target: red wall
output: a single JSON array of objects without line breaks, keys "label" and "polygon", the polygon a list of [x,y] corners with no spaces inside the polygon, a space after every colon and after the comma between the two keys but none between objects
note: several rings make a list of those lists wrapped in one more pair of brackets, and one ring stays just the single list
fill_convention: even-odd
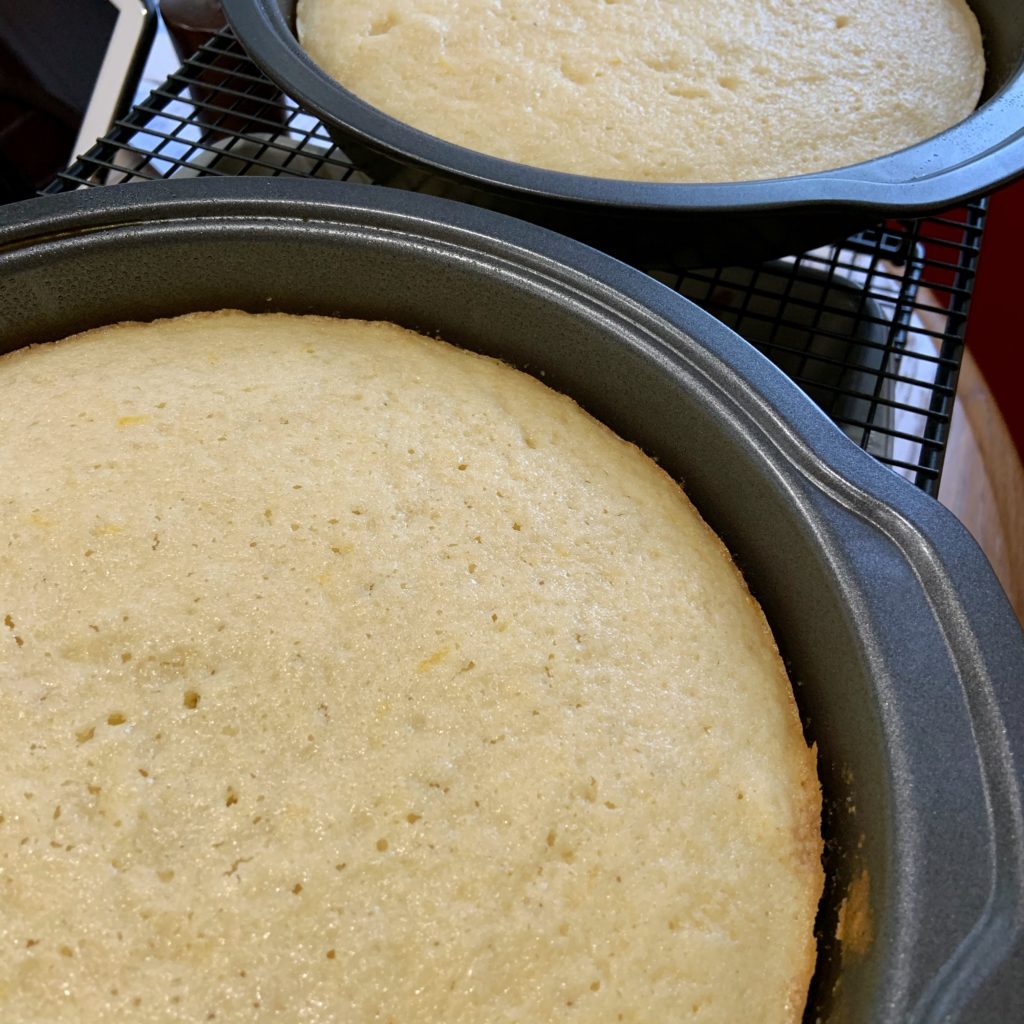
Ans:
[{"label": "red wall", "polygon": [[1020,453],[1024,454],[1024,179],[992,195],[988,210],[973,295],[967,322],[966,342],[990,388]]}]

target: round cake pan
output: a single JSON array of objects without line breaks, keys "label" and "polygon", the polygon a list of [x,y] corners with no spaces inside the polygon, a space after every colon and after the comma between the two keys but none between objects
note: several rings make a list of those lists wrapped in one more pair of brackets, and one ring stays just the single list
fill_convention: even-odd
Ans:
[{"label": "round cake pan", "polygon": [[294,37],[295,0],[222,0],[229,24],[256,64],[302,107],[321,119],[348,156],[377,182],[461,200],[537,222],[644,266],[694,267],[756,262],[832,242],[890,217],[916,216],[953,206],[1004,184],[1024,171],[1024,16],[1019,0],[969,0],[981,26],[986,50],[987,74],[981,107],[961,124],[909,148],[881,158],[834,170],[780,179],[716,184],[657,184],[600,179],[530,167],[472,151],[429,135],[382,113],[338,84],[309,59]]},{"label": "round cake pan", "polygon": [[[92,190],[32,200],[0,210],[0,350],[10,350],[106,323],[226,307],[388,319],[508,361],[559,389],[656,458],[678,480],[731,550],[770,621],[789,669],[809,739],[816,743],[824,794],[827,886],[819,917],[819,957],[806,1020],[838,1024],[1008,1022],[1024,1003],[1024,692],[1024,636],[983,555],[950,513],[860,451],[785,377],[732,332],[675,293],[606,255],[522,221],[432,197],[333,182],[213,178]],[[5,436],[19,431],[0,411]]]}]

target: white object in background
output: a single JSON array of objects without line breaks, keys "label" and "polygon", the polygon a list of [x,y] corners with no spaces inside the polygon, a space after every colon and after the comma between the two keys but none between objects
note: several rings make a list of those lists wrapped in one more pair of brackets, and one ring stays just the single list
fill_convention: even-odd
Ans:
[{"label": "white object in background", "polygon": [[147,31],[156,13],[142,0],[107,0],[117,11],[117,17],[73,150],[73,155],[81,154],[90,148],[96,140],[104,135],[125,104],[127,89],[129,98],[133,96],[135,87],[134,76],[130,74],[145,58],[151,36]]}]

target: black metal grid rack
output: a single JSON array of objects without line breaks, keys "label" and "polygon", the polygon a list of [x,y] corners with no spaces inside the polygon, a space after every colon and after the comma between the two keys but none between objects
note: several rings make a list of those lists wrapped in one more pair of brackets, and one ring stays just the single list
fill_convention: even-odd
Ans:
[{"label": "black metal grid rack", "polygon": [[[937,493],[963,347],[963,337],[986,209],[983,200],[940,217],[890,222],[838,244],[748,269],[733,267],[652,275],[717,315],[783,369],[864,449],[932,495]],[[157,178],[227,175],[295,176],[367,181],[332,141],[322,124],[301,111],[257,70],[228,29],[206,44],[47,188],[49,192]]]}]

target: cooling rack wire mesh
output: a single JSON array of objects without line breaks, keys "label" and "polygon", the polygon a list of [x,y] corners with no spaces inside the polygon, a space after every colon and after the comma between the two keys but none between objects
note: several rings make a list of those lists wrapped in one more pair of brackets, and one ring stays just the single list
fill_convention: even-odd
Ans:
[{"label": "cooling rack wire mesh", "polygon": [[[837,244],[751,268],[722,267],[673,273],[650,269],[655,277],[719,317],[779,366],[862,448],[930,494],[937,494],[963,348],[963,337],[982,234],[986,204],[981,201],[937,217],[891,221]],[[47,188],[48,193],[152,179],[221,175],[266,175],[368,181],[334,144],[324,126],[283,97],[252,63],[227,29],[193,55]]]}]

